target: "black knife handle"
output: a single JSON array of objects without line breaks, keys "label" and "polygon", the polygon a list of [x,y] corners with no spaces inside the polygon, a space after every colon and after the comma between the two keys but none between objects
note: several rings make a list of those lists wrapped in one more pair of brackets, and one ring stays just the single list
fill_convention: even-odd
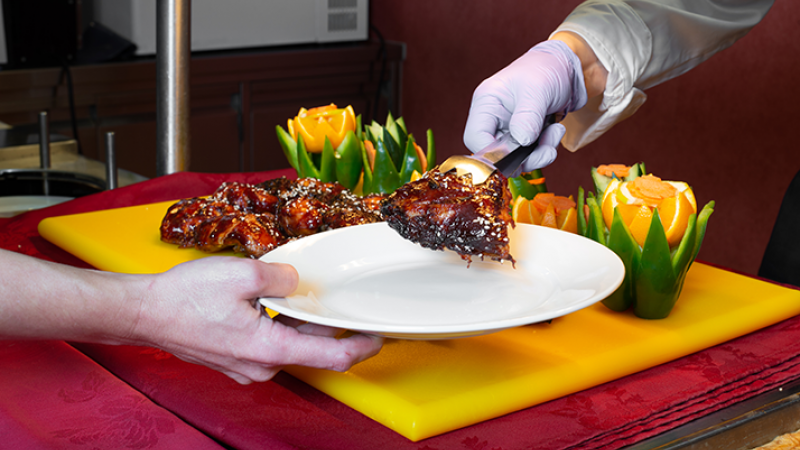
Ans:
[{"label": "black knife handle", "polygon": [[539,144],[541,134],[547,126],[551,125],[556,122],[556,118],[554,114],[551,114],[546,117],[538,139],[528,146],[521,146],[510,152],[510,153],[494,163],[495,168],[505,175],[506,177],[510,177],[522,164],[531,154]]}]

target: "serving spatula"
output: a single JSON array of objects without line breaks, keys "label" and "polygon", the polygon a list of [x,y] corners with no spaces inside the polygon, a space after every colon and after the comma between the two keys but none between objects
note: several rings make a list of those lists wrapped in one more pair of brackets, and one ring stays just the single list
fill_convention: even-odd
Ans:
[{"label": "serving spatula", "polygon": [[[522,146],[514,140],[510,133],[506,133],[497,140],[482,150],[472,155],[455,155],[448,158],[437,167],[440,172],[448,172],[455,169],[458,176],[471,174],[473,185],[483,184],[495,171],[499,171],[507,177],[511,177],[539,144],[539,139],[527,146]],[[553,114],[546,117],[542,131],[556,120]]]}]

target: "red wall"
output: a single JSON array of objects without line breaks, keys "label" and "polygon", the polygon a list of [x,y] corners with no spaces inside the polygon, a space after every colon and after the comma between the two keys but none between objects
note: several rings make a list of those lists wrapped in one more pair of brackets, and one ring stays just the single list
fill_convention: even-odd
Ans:
[{"label": "red wall", "polygon": [[[603,163],[644,161],[649,171],[665,179],[682,180],[692,185],[700,205],[715,199],[716,205],[699,259],[756,275],[784,191],[800,166],[800,146],[797,135],[800,122],[800,88],[795,81],[800,77],[800,4],[792,0],[778,0],[763,22],[742,40],[685,75],[647,91],[649,98],[639,112],[575,154],[561,148],[558,159],[545,170],[549,189],[561,195],[577,194],[578,185],[591,189],[589,168]],[[371,21],[387,40],[407,43],[401,112],[411,132],[420,137],[430,127],[434,132],[441,159],[452,154],[465,152],[462,135],[473,90],[479,83],[547,36],[580,1],[534,2],[523,0],[499,0],[485,1],[439,0],[414,1],[372,0]]]}]

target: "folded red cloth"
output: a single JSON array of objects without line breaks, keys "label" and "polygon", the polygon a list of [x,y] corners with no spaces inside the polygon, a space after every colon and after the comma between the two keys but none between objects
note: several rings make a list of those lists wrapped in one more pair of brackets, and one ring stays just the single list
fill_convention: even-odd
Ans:
[{"label": "folded red cloth", "polygon": [[165,409],[155,403],[64,342],[46,341],[37,342],[15,341],[1,341],[0,346],[0,426],[2,439],[0,447],[12,449],[54,448],[63,449],[112,448],[185,449],[189,450],[206,449],[221,450],[221,446]]},{"label": "folded red cloth", "polygon": [[[795,317],[760,331],[631,376],[508,415],[414,443],[289,375],[280,374],[270,382],[241,386],[211,369],[186,363],[163,352],[149,348],[75,344],[77,348],[142,393],[208,435],[233,448],[398,449],[574,449],[616,449],[630,445],[769,390],[800,379],[800,318]],[[257,182],[282,175],[291,176],[291,171],[248,174],[212,174],[180,173],[76,200],[0,222],[0,247],[64,263],[85,266],[85,264],[39,237],[35,226],[44,217],[211,194],[223,181]]]}]

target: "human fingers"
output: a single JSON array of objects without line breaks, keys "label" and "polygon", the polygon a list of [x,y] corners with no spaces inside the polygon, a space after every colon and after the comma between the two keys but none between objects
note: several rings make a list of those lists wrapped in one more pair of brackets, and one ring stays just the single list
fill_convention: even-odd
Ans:
[{"label": "human fingers", "polygon": [[475,91],[466,124],[463,139],[468,149],[474,153],[483,149],[494,142],[498,132],[507,129],[513,107],[512,99],[503,91],[502,82],[494,80],[487,80],[478,87]]},{"label": "human fingers", "polygon": [[556,123],[545,128],[540,137],[539,144],[529,158],[523,163],[522,170],[528,172],[547,166],[554,162],[557,156],[557,148],[566,131],[565,127],[561,123]]},{"label": "human fingers", "polygon": [[259,382],[271,379],[286,365],[295,365],[344,372],[354,365],[378,353],[384,341],[381,337],[359,334],[340,339],[334,337],[343,330],[316,325],[313,333],[292,328],[286,328],[288,332],[274,334],[270,343],[244,357],[244,353],[234,360],[229,360],[221,367],[216,367],[205,362],[208,366],[224,373],[241,384],[246,384],[253,381]]},{"label": "human fingers", "polygon": [[383,344],[383,338],[364,334],[357,334],[341,339],[330,337],[305,334],[292,329],[290,333],[285,333],[282,339],[273,340],[273,347],[265,350],[269,364],[274,364],[278,361],[285,365],[295,365],[339,371],[345,371],[355,364],[375,355],[379,352]]},{"label": "human fingers", "polygon": [[223,375],[224,374],[238,383],[242,385],[246,385],[250,384],[254,381],[253,380],[241,374],[235,372],[227,371],[222,371]]},{"label": "human fingers", "polygon": [[278,315],[272,319],[294,329],[301,333],[318,336],[335,337],[341,334],[344,330],[299,320],[283,315]]},{"label": "human fingers", "polygon": [[214,364],[208,361],[191,356],[176,354],[177,358],[189,363],[202,365],[219,372],[225,375],[240,384],[245,385],[255,382],[261,382],[269,380],[277,374],[283,367],[277,366],[271,366],[256,364],[244,361],[223,365]]}]

